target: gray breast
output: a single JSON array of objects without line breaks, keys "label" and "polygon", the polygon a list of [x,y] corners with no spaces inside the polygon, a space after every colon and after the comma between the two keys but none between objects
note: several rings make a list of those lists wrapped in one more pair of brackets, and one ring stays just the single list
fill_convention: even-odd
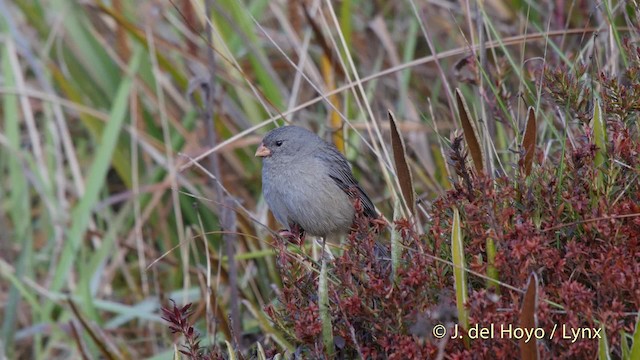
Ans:
[{"label": "gray breast", "polygon": [[299,224],[308,234],[325,237],[331,234],[346,232],[352,223],[354,215],[354,209],[351,201],[347,195],[328,175],[322,164],[312,161],[299,164],[288,164],[287,168],[271,169],[267,170],[268,164],[263,167],[263,190],[265,198],[276,218],[281,224],[288,227],[293,223]]}]

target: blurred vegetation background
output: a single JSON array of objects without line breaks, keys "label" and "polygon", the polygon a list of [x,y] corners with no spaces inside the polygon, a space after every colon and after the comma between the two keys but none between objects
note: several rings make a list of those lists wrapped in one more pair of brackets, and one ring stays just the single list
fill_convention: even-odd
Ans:
[{"label": "blurred vegetation background", "polygon": [[[488,174],[515,173],[529,106],[540,109],[544,94],[538,82],[545,66],[564,67],[568,72],[582,65],[593,75],[616,71],[628,61],[621,50],[624,39],[638,40],[637,2],[593,1],[463,1],[165,0],[149,1],[127,0],[0,0],[0,338],[0,357],[32,359],[107,358],[172,358],[174,341],[158,309],[172,299],[181,304],[192,302],[204,342],[235,341],[247,347],[259,339],[286,349],[290,345],[271,325],[262,309],[274,300],[281,282],[274,259],[270,229],[278,229],[261,196],[260,161],[252,156],[263,133],[284,121],[309,127],[344,151],[356,175],[380,211],[390,220],[399,209],[401,191],[391,159],[388,109],[393,111],[406,143],[419,214],[427,222],[430,202],[451,187],[446,154],[452,131],[460,128],[454,90],[459,88],[477,122]],[[544,164],[554,149],[560,149],[582,126],[559,108],[538,114],[536,164]]]}]

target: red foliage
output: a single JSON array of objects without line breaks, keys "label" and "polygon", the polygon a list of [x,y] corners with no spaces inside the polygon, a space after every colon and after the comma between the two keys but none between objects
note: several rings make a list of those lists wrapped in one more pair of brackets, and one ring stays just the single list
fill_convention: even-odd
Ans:
[{"label": "red foliage", "polygon": [[[583,136],[566,143],[567,153],[532,172],[529,180],[519,176],[493,178],[475,174],[466,167],[466,155],[456,138],[452,139],[451,162],[461,181],[432,204],[426,235],[418,236],[406,219],[393,224],[401,238],[404,249],[393,279],[388,244],[380,243],[378,233],[385,223],[376,221],[376,230],[371,230],[366,219],[358,217],[341,255],[330,263],[330,308],[337,353],[347,358],[362,356],[368,359],[422,359],[437,356],[441,350],[451,359],[519,357],[518,339],[497,335],[489,339],[475,339],[466,343],[458,339],[435,339],[430,332],[435,324],[456,324],[454,286],[451,266],[443,260],[449,259],[453,207],[460,210],[468,268],[477,273],[487,275],[486,243],[491,238],[496,248],[495,268],[502,284],[523,288],[532,272],[539,278],[537,321],[547,336],[538,343],[543,358],[580,358],[592,356],[598,349],[598,339],[564,337],[562,331],[583,329],[581,336],[587,336],[603,324],[613,356],[620,356],[620,330],[632,332],[640,302],[640,184],[638,177],[640,142],[635,122],[640,108],[631,105],[611,110],[612,103],[607,103],[608,159],[600,169],[593,163],[597,149],[587,126]],[[269,309],[269,315],[284,327],[295,330],[295,341],[307,358],[324,358],[317,301],[317,271],[309,271],[308,260],[290,254],[280,246],[278,261],[284,284],[279,306]],[[518,326],[522,293],[502,286],[497,293],[486,289],[486,279],[469,274],[469,298],[467,304],[471,325]],[[555,71],[545,77],[566,82],[545,87],[557,98],[582,86],[574,76]],[[636,89],[622,90],[617,82],[609,81],[606,91],[625,96]],[[586,104],[580,102],[574,114],[579,119],[587,116]],[[603,176],[605,186],[597,186],[599,176]],[[564,101],[580,101],[577,97],[567,96]],[[555,326],[556,336],[549,337]]]}]

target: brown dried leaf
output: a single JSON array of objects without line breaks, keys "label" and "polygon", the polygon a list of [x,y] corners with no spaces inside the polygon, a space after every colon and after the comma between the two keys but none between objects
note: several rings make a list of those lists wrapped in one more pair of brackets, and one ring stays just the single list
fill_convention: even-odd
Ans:
[{"label": "brown dried leaf", "polygon": [[[537,296],[538,280],[536,274],[532,273],[529,277],[527,289],[524,296],[520,316],[519,327],[528,331],[534,331],[537,326],[536,312],[537,306]],[[539,358],[537,340],[535,336],[531,336],[530,340],[526,343],[527,337],[522,337],[519,341],[521,359],[526,360],[534,360]]]},{"label": "brown dried leaf", "polygon": [[484,171],[482,150],[478,141],[477,133],[471,119],[472,119],[466,103],[459,89],[456,87],[456,98],[458,106],[460,119],[463,129],[465,139],[474,163],[474,166],[478,174],[482,174]]},{"label": "brown dried leaf", "polygon": [[524,170],[526,177],[530,174],[532,166],[536,143],[536,130],[537,128],[535,112],[533,107],[529,107],[528,112],[528,117],[522,144],[522,148],[524,149]]},{"label": "brown dried leaf", "polygon": [[388,116],[391,126],[391,141],[396,172],[404,199],[408,208],[412,215],[415,214],[414,193],[412,178],[411,172],[406,157],[406,148],[402,137],[399,131],[395,117],[392,111],[388,109]]}]

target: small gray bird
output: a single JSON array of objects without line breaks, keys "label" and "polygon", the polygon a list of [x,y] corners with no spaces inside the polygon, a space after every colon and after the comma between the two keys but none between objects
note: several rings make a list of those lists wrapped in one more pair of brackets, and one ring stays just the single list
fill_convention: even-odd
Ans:
[{"label": "small gray bird", "polygon": [[322,237],[326,240],[328,236],[346,233],[352,225],[355,214],[353,203],[354,198],[359,199],[365,216],[377,219],[374,205],[355,179],[347,161],[334,145],[328,143],[310,131],[296,126],[285,126],[271,131],[264,138],[254,156],[263,157],[262,179],[264,196],[277,221],[289,229],[299,227],[308,234]]}]

